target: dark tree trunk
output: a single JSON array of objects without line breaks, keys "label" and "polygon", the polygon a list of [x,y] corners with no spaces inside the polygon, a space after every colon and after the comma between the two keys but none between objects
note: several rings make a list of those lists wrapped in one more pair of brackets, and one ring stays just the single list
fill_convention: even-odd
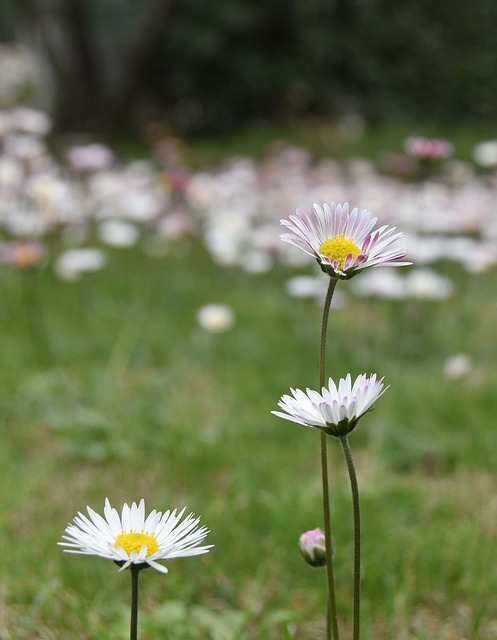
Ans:
[{"label": "dark tree trunk", "polygon": [[140,37],[130,49],[127,55],[128,62],[121,87],[110,105],[109,121],[119,126],[126,124],[134,110],[137,99],[140,95],[143,88],[144,70],[154,51],[155,46],[158,40],[165,31],[165,25],[172,22],[176,12],[180,9],[181,0],[156,0],[149,9],[143,25]]},{"label": "dark tree trunk", "polygon": [[105,73],[106,67],[101,60],[95,27],[90,20],[91,0],[62,0],[50,10],[44,9],[42,0],[17,0],[16,7],[19,19],[35,42],[39,42],[52,69],[57,84],[58,121],[65,128],[91,128],[106,131],[133,124],[136,103],[143,89],[144,70],[154,52],[158,39],[166,32],[165,25],[171,21],[184,0],[150,0],[141,4],[140,9],[143,13],[140,21],[143,25],[138,35],[129,46],[118,52],[122,67],[121,82],[110,90],[106,83]]}]

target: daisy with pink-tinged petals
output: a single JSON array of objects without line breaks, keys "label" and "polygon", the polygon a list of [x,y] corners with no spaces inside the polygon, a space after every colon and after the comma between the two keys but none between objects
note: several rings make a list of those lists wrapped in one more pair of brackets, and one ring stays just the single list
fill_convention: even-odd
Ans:
[{"label": "daisy with pink-tinged petals", "polygon": [[286,219],[281,220],[281,224],[290,231],[281,235],[281,240],[299,248],[316,259],[324,272],[337,279],[349,279],[362,270],[370,267],[387,266],[408,266],[411,262],[400,262],[407,255],[404,247],[397,245],[397,240],[402,237],[403,233],[394,233],[396,227],[383,226],[374,230],[377,221],[368,210],[355,208],[350,211],[348,203],[337,205],[333,202],[322,207],[316,204],[306,213],[298,208],[295,214]]},{"label": "daisy with pink-tinged petals", "polygon": [[324,386],[321,393],[307,388],[305,392],[299,389],[291,389],[292,396],[284,394],[277,405],[285,412],[271,411],[274,415],[299,424],[320,429],[329,435],[341,438],[345,436],[355,428],[360,417],[372,409],[375,402],[386,390],[383,383],[383,378],[378,381],[376,373],[367,378],[366,374],[359,375],[353,384],[349,373],[345,378],[340,379],[338,387],[330,377],[328,387]]},{"label": "daisy with pink-tinged petals", "polygon": [[66,552],[87,555],[94,555],[115,561],[124,570],[131,566],[139,568],[149,566],[164,574],[169,571],[159,561],[182,557],[195,556],[208,552],[212,545],[199,546],[210,531],[205,527],[198,527],[199,519],[190,514],[183,519],[185,508],[178,513],[176,509],[164,513],[154,510],[145,518],[145,504],[143,498],[138,505],[134,503],[130,506],[123,504],[121,515],[110,504],[106,497],[103,517],[87,506],[89,518],[80,512],[66,528],[63,542],[59,542]]}]

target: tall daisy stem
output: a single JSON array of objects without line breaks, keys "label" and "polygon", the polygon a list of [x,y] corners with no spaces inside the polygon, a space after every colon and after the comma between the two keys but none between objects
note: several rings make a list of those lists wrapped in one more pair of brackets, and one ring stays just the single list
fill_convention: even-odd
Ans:
[{"label": "tall daisy stem", "polygon": [[130,640],[137,640],[138,636],[138,598],[139,576],[140,568],[133,564],[131,564],[130,569],[132,586],[131,601],[131,611],[130,634]]},{"label": "tall daisy stem", "polygon": [[353,580],[354,592],[354,603],[353,608],[354,612],[353,629],[353,640],[359,640],[360,634],[360,599],[361,577],[361,536],[360,509],[358,483],[350,447],[347,436],[342,436],[340,440],[344,454],[348,470],[352,495],[353,509],[354,533],[354,576]]},{"label": "tall daisy stem", "polygon": [[320,382],[320,389],[325,385],[326,350],[326,345],[328,321],[329,317],[331,303],[338,279],[330,277],[329,284],[325,300],[322,319],[320,342],[320,372],[319,376]]},{"label": "tall daisy stem", "polygon": [[[325,536],[326,562],[329,604],[328,613],[328,621],[327,630],[328,640],[339,640],[339,634],[336,601],[331,529],[327,450],[327,435],[321,430],[321,458],[322,480],[323,508]],[[325,385],[325,372],[326,338],[329,314],[332,298],[337,282],[337,278],[330,278],[330,280],[324,306],[321,329],[320,350],[320,389]]]},{"label": "tall daisy stem", "polygon": [[[337,613],[335,589],[334,566],[331,533],[331,525],[329,495],[329,487],[327,461],[327,447],[326,434],[321,431],[321,458],[322,474],[323,496],[323,512],[324,518],[325,540],[326,562],[328,590],[329,606],[328,610],[329,622],[327,626],[328,640],[339,640],[339,635]],[[329,634],[331,629],[332,635]]]}]

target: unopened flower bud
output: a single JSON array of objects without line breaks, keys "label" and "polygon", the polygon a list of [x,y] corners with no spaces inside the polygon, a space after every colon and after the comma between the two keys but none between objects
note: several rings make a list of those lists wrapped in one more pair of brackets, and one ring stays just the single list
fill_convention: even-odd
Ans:
[{"label": "unopened flower bud", "polygon": [[315,567],[326,565],[326,557],[325,534],[318,528],[311,530],[307,531],[300,536],[299,541],[299,548],[302,555],[308,564]]}]

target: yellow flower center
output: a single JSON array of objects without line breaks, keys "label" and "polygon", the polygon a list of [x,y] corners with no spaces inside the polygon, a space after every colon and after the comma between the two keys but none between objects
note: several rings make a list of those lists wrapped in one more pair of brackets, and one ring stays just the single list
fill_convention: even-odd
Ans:
[{"label": "yellow flower center", "polygon": [[146,545],[147,549],[146,555],[147,557],[155,553],[160,549],[155,535],[141,532],[141,533],[132,531],[130,532],[123,532],[119,535],[117,537],[114,544],[114,548],[122,547],[129,556],[133,551],[138,553],[143,546]]},{"label": "yellow flower center", "polygon": [[321,254],[329,258],[332,262],[337,260],[338,264],[338,268],[342,270],[344,267],[345,260],[348,255],[352,254],[354,260],[361,252],[360,248],[350,239],[346,239],[343,234],[339,234],[335,238],[327,240],[320,246],[319,250]]}]

